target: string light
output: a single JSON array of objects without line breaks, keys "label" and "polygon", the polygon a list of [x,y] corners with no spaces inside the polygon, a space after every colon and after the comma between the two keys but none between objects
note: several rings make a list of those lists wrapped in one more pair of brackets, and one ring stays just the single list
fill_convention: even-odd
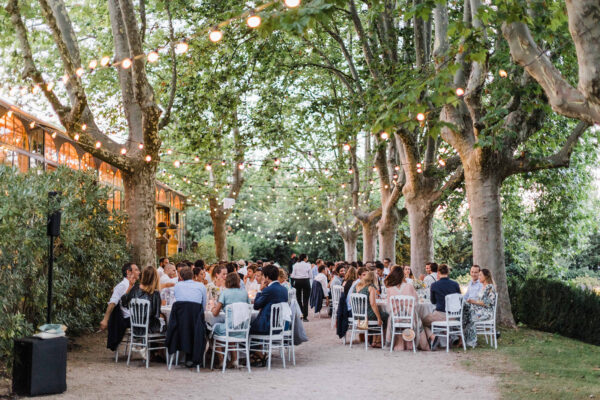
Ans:
[{"label": "string light", "polygon": [[74,140],[77,141],[78,141],[80,136],[77,132],[74,136]]},{"label": "string light", "polygon": [[51,91],[52,90],[54,86],[54,82],[50,82],[46,85],[47,91]]},{"label": "string light", "polygon": [[460,97],[464,95],[465,92],[464,89],[459,87],[459,88],[456,89],[456,95]]},{"label": "string light", "polygon": [[238,169],[241,170],[243,170],[245,167],[243,163],[239,163],[238,165]]},{"label": "string light", "polygon": [[66,84],[68,82],[69,78],[69,77],[66,73],[64,76],[63,74],[62,80],[63,84]]},{"label": "string light", "polygon": [[212,170],[212,167],[210,163],[208,164],[206,164],[205,169],[208,171]]},{"label": "string light", "polygon": [[417,173],[422,173],[422,167],[421,163],[417,163],[416,166]]},{"label": "string light", "polygon": [[27,89],[26,87],[22,87],[20,91],[21,95],[23,96],[27,93]]},{"label": "string light", "polygon": [[109,63],[110,61],[110,57],[108,56],[103,56],[101,59],[100,64],[102,67],[106,67]]},{"label": "string light", "polygon": [[215,26],[209,33],[209,39],[214,43],[218,42],[223,38],[223,34],[222,31],[219,30],[217,26]]},{"label": "string light", "polygon": [[95,146],[98,150],[102,145],[103,144],[99,141],[98,140],[95,144]]},{"label": "string light", "polygon": [[122,155],[125,155],[127,153],[127,149],[125,148],[121,148],[121,151],[120,151]]},{"label": "string light", "polygon": [[346,151],[350,151],[351,147],[350,144],[346,143],[343,146],[343,150]]},{"label": "string light", "polygon": [[418,113],[416,119],[417,117],[417,120],[422,122],[423,121],[425,120],[425,115],[422,113]]},{"label": "string light", "polygon": [[151,155],[146,155],[145,160],[147,162],[151,162],[152,158]]},{"label": "string light", "polygon": [[284,3],[288,8],[295,8],[299,6],[301,2],[301,0],[285,0]]},{"label": "string light", "polygon": [[81,129],[82,131],[86,131],[87,130],[87,126],[86,124],[82,124]]},{"label": "string light", "polygon": [[57,133],[55,130],[51,135],[51,136],[53,139],[57,137]]},{"label": "string light", "polygon": [[200,160],[201,159],[197,156],[195,156],[194,160],[195,162],[199,162]]},{"label": "string light", "polygon": [[179,55],[181,55],[185,53],[189,49],[189,45],[185,42],[180,42],[176,44],[175,49],[175,53]]},{"label": "string light", "polygon": [[152,51],[148,54],[147,58],[148,62],[153,63],[159,60],[159,56],[158,52],[154,51]]},{"label": "string light", "polygon": [[222,160],[221,163],[222,166],[225,166],[226,165],[226,161],[224,160]]},{"label": "string light", "polygon": [[350,168],[349,170],[348,168],[348,173],[350,174],[354,174],[352,173],[354,172],[352,168]]},{"label": "string light", "polygon": [[259,27],[261,23],[261,19],[259,15],[255,14],[255,12],[251,11],[247,19],[246,20],[248,27],[253,28],[253,29]]},{"label": "string light", "polygon": [[181,162],[179,160],[175,160],[173,164],[175,168],[179,168],[181,166]]},{"label": "string light", "polygon": [[121,65],[123,69],[127,69],[131,67],[132,63],[131,59],[130,58],[126,58],[121,61]]},{"label": "string light", "polygon": [[141,142],[138,146],[138,147],[141,151],[144,147],[144,144],[142,143]]},{"label": "string light", "polygon": [[502,69],[500,69],[499,72],[498,71],[500,77],[505,78],[509,75],[508,74],[506,70]]},{"label": "string light", "polygon": [[444,160],[443,159],[439,159],[438,162],[438,164],[442,167],[444,167],[446,164]]},{"label": "string light", "polygon": [[388,133],[386,132],[382,132],[380,136],[382,140],[387,140],[389,137]]},{"label": "string light", "polygon": [[173,149],[168,149],[167,152],[168,155],[171,155],[173,151],[171,150]]},{"label": "string light", "polygon": [[33,86],[32,93],[35,94],[39,93],[40,89],[40,86],[36,84],[36,85]]},{"label": "string light", "polygon": [[33,121],[29,124],[30,128],[32,128],[32,130],[35,126],[35,122]]},{"label": "string light", "polygon": [[277,167],[278,166],[280,165],[280,160],[277,158],[275,158],[274,163]]},{"label": "string light", "polygon": [[98,64],[97,60],[94,59],[89,62],[88,66],[90,70],[94,70],[97,66]]},{"label": "string light", "polygon": [[79,77],[81,77],[84,73],[85,72],[83,68],[81,67],[76,70],[76,75]]}]

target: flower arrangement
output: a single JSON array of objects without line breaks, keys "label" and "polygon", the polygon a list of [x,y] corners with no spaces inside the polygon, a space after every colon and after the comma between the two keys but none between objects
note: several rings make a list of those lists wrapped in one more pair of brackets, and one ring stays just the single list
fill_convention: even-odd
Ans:
[{"label": "flower arrangement", "polygon": [[214,284],[215,283],[210,282],[207,286],[207,291],[209,295],[211,298],[216,300],[219,297],[221,289]]},{"label": "flower arrangement", "polygon": [[426,288],[426,286],[424,282],[418,279],[413,279],[412,282],[413,286],[417,291],[422,289]]}]

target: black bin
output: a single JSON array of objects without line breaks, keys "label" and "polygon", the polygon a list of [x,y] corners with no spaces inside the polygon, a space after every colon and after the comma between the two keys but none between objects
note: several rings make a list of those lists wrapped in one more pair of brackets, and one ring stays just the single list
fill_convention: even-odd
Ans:
[{"label": "black bin", "polygon": [[66,389],[67,337],[48,339],[42,339],[35,337],[14,339],[14,355],[12,389],[15,394],[31,396],[63,393]]}]

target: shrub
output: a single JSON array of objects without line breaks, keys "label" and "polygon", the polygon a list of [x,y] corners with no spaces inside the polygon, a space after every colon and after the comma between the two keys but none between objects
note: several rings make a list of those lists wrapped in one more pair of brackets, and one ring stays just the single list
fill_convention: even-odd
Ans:
[{"label": "shrub", "polygon": [[52,191],[61,192],[60,207],[62,211],[61,234],[55,241],[55,247],[53,313],[52,322],[68,325],[68,334],[74,335],[97,325],[102,317],[113,286],[119,279],[121,266],[128,258],[125,240],[125,216],[107,210],[108,191],[106,187],[99,185],[93,175],[64,168],[51,172],[38,174],[37,169],[23,175],[0,165],[0,257],[0,360],[10,365],[13,339],[20,336],[32,334],[37,326],[45,322],[46,314],[48,240],[46,234],[47,214],[59,204],[49,204],[47,192]]},{"label": "shrub", "polygon": [[[202,237],[194,250],[176,254],[169,257],[169,262],[176,263],[184,260],[188,260],[193,262],[198,259],[203,259],[207,264],[211,264],[217,262],[214,238],[212,235],[207,235]],[[228,257],[233,260],[248,259],[250,252],[248,244],[241,238],[236,235],[229,235],[227,239]],[[231,256],[231,247],[234,247],[233,259]]]},{"label": "shrub", "polygon": [[563,282],[546,278],[530,277],[519,284],[513,279],[509,284],[509,289],[513,311],[516,320],[527,325],[531,328],[548,332],[556,333],[600,346],[600,317],[600,297],[590,290],[583,290]]}]

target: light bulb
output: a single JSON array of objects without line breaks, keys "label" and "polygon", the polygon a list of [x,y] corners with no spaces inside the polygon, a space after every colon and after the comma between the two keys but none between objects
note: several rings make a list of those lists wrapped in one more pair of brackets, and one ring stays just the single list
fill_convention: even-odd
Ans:
[{"label": "light bulb", "polygon": [[216,27],[209,32],[209,39],[213,42],[215,43],[220,41],[223,37],[223,33]]},{"label": "light bulb", "polygon": [[167,152],[168,155],[171,155],[172,154],[172,150],[170,149],[168,149]]},{"label": "light bulb", "polygon": [[98,64],[97,60],[94,59],[90,61],[88,67],[92,70],[96,68]]},{"label": "light bulb", "polygon": [[95,144],[95,146],[98,150],[102,145],[103,144],[99,141],[98,140]]},{"label": "light bulb", "polygon": [[189,45],[187,43],[183,42],[180,42],[176,44],[175,49],[175,53],[179,55],[183,54],[189,49]]},{"label": "light bulb", "polygon": [[301,2],[301,0],[284,0],[284,4],[289,8],[295,8],[299,6]]},{"label": "light bulb", "polygon": [[248,17],[246,21],[247,25],[251,28],[255,28],[259,27],[261,23],[261,19],[260,16],[253,13],[251,13]]},{"label": "light bulb", "polygon": [[56,130],[55,132],[53,132],[51,136],[53,139],[56,138],[57,134]]},{"label": "light bulb", "polygon": [[122,60],[121,65],[123,69],[127,69],[131,67],[132,63],[131,59],[127,58],[126,58]]},{"label": "light bulb", "polygon": [[208,170],[208,171],[212,170],[212,168],[211,164],[206,164],[206,168],[205,166],[206,170]]},{"label": "light bulb", "polygon": [[76,70],[76,75],[79,77],[81,77],[84,73],[85,72],[83,68],[81,67]]},{"label": "light bulb", "polygon": [[47,91],[51,91],[52,90],[54,86],[54,82],[49,82],[49,84],[48,82],[46,86],[47,90]]},{"label": "light bulb", "polygon": [[174,161],[173,165],[177,168],[179,168],[181,166],[181,162],[179,160],[175,160],[177,161]]},{"label": "light bulb", "polygon": [[21,95],[24,96],[27,92],[27,87],[22,87],[20,91]]},{"label": "light bulb", "polygon": [[243,170],[244,169],[244,165],[245,164],[242,163],[238,164],[238,168],[239,170]]},{"label": "light bulb", "polygon": [[39,93],[40,89],[40,86],[36,84],[37,85],[34,85],[32,89],[32,93],[35,94]]},{"label": "light bulb", "polygon": [[195,162],[199,162],[200,160],[201,159],[197,156],[195,156],[194,160]]},{"label": "light bulb", "polygon": [[64,76],[63,74],[62,80],[63,84],[66,84],[68,82],[69,78],[69,77],[66,73]]},{"label": "light bulb", "polygon": [[146,162],[150,162],[152,159],[153,158],[149,155],[146,155],[145,160]]},{"label": "light bulb", "polygon": [[87,128],[87,125],[86,124],[82,124],[81,128],[84,132]]},{"label": "light bulb", "polygon": [[125,155],[127,152],[126,148],[122,148],[120,152],[121,152],[122,155]]},{"label": "light bulb", "polygon": [[499,76],[503,78],[506,78],[508,75],[507,71],[503,69],[500,69],[499,72]]},{"label": "light bulb", "polygon": [[444,167],[446,164],[444,160],[443,159],[439,159],[438,162],[441,167]]},{"label": "light bulb", "polygon": [[382,140],[387,140],[389,137],[388,133],[386,132],[382,132],[380,136]]},{"label": "light bulb", "polygon": [[104,67],[108,65],[110,61],[110,57],[108,56],[104,56],[101,58],[100,65]]},{"label": "light bulb", "polygon": [[418,113],[416,118],[417,118],[418,121],[424,121],[425,119],[425,115],[422,113]]},{"label": "light bulb", "polygon": [[144,147],[144,144],[142,143],[141,142],[138,146],[138,147],[141,151]]},{"label": "light bulb", "polygon": [[74,136],[74,140],[77,141],[78,141],[80,136],[77,132]]},{"label": "light bulb", "polygon": [[159,56],[158,52],[154,51],[152,51],[148,54],[147,58],[148,62],[153,63],[159,60]]},{"label": "light bulb", "polygon": [[34,128],[35,126],[35,122],[33,121],[29,124],[30,128]]},{"label": "light bulb", "polygon": [[350,144],[347,143],[343,145],[343,150],[346,151],[350,151]]}]

